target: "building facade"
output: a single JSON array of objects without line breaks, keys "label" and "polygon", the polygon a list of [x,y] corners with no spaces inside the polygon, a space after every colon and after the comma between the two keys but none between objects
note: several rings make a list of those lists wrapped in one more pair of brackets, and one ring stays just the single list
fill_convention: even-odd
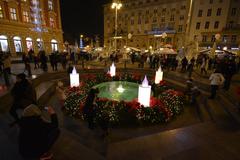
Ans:
[{"label": "building facade", "polygon": [[59,0],[0,0],[0,50],[4,52],[10,52],[13,56],[23,52],[27,53],[31,48],[36,54],[40,50],[44,50],[48,53],[55,51],[61,51],[63,48],[63,35],[61,23],[60,8]]},{"label": "building facade", "polygon": [[190,41],[198,41],[200,46],[207,47],[211,47],[216,40],[215,35],[219,33],[221,37],[217,40],[218,46],[220,48],[226,47],[231,48],[238,48],[240,44],[240,0],[195,0],[193,4],[193,9],[191,21],[189,37],[190,37]]},{"label": "building facade", "polygon": [[[200,46],[211,46],[214,42],[213,35],[219,33],[222,37],[224,43],[230,47],[239,45],[240,34],[239,34],[240,0],[122,0],[123,7],[118,12],[118,27],[117,34],[119,38],[117,41],[117,47],[120,48],[124,46],[130,46],[142,49],[147,49],[150,47],[156,49],[165,44],[170,44],[178,49],[188,45],[198,40]],[[104,5],[104,46],[113,48],[114,44],[114,35],[115,31],[114,27],[115,21],[115,11],[111,8],[111,4]],[[164,33],[168,35],[165,37],[159,37]],[[131,32],[131,38],[127,37]]]}]

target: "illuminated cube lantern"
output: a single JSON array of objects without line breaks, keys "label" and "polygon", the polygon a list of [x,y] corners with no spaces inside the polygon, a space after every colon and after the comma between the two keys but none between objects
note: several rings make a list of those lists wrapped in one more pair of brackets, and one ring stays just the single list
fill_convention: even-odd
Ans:
[{"label": "illuminated cube lantern", "polygon": [[74,67],[71,74],[70,75],[70,86],[73,87],[78,87],[79,85],[79,74],[77,72],[75,67]]},{"label": "illuminated cube lantern", "polygon": [[145,107],[149,107],[150,105],[151,91],[151,87],[148,83],[148,82],[146,75],[141,85],[139,85],[138,96],[138,102]]},{"label": "illuminated cube lantern", "polygon": [[159,84],[163,79],[163,72],[161,68],[161,65],[158,70],[157,72],[156,70],[155,80],[155,84]]},{"label": "illuminated cube lantern", "polygon": [[112,65],[110,67],[110,73],[111,77],[114,77],[116,74],[116,68],[113,62]]}]

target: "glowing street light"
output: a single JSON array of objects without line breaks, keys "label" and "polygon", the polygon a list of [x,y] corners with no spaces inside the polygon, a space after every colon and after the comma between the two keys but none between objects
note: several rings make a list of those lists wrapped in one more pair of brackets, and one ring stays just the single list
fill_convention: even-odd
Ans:
[{"label": "glowing street light", "polygon": [[117,0],[113,2],[111,8],[114,9],[115,9],[115,36],[114,36],[115,46],[115,53],[117,50],[117,38],[116,39],[115,37],[118,37],[117,36],[118,23],[117,25],[118,18],[117,15],[118,17],[118,10],[120,10],[122,6],[122,3],[119,1]]},{"label": "glowing street light", "polygon": [[138,96],[138,102],[145,107],[149,107],[150,105],[151,91],[151,87],[148,83],[148,82],[146,75],[141,85],[139,85]]}]

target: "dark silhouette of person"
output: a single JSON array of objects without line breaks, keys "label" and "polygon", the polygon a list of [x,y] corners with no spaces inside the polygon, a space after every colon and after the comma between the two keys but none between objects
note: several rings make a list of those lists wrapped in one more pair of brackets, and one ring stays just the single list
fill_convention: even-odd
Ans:
[{"label": "dark silhouette of person", "polygon": [[19,121],[18,125],[20,130],[19,133],[19,151],[21,156],[26,159],[40,159],[40,160],[44,159],[49,159],[53,156],[50,151],[51,148],[58,138],[60,133],[60,131],[58,127],[58,119],[56,114],[52,107],[47,107],[47,111],[50,116],[51,120],[51,122],[47,122],[43,119],[42,118],[42,113],[38,106],[37,106],[33,104],[30,105],[24,109],[22,117]]},{"label": "dark silhouette of person", "polygon": [[96,88],[92,88],[89,92],[88,96],[87,96],[84,108],[84,114],[88,122],[88,125],[89,129],[94,129],[94,120],[96,112],[96,107],[95,109],[96,105],[95,102],[97,94],[99,93],[99,89],[98,88],[94,89]]},{"label": "dark silhouette of person", "polygon": [[11,94],[13,98],[13,102],[12,106],[10,110],[10,114],[14,119],[15,121],[9,125],[11,126],[15,124],[19,121],[19,117],[17,113],[17,110],[26,108],[28,106],[31,104],[36,104],[36,94],[35,90],[30,82],[26,79],[26,76],[23,72],[22,74],[18,74],[16,78],[17,80],[13,87],[11,91]]}]

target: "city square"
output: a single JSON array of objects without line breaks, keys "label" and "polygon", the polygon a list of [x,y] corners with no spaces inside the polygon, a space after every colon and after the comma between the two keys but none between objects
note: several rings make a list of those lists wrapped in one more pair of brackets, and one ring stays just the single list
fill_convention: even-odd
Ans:
[{"label": "city square", "polygon": [[137,160],[210,159],[239,159],[240,120],[240,0],[114,0],[77,2],[58,0],[14,0],[10,1],[0,0],[0,104],[0,160],[38,160],[117,159]]}]

